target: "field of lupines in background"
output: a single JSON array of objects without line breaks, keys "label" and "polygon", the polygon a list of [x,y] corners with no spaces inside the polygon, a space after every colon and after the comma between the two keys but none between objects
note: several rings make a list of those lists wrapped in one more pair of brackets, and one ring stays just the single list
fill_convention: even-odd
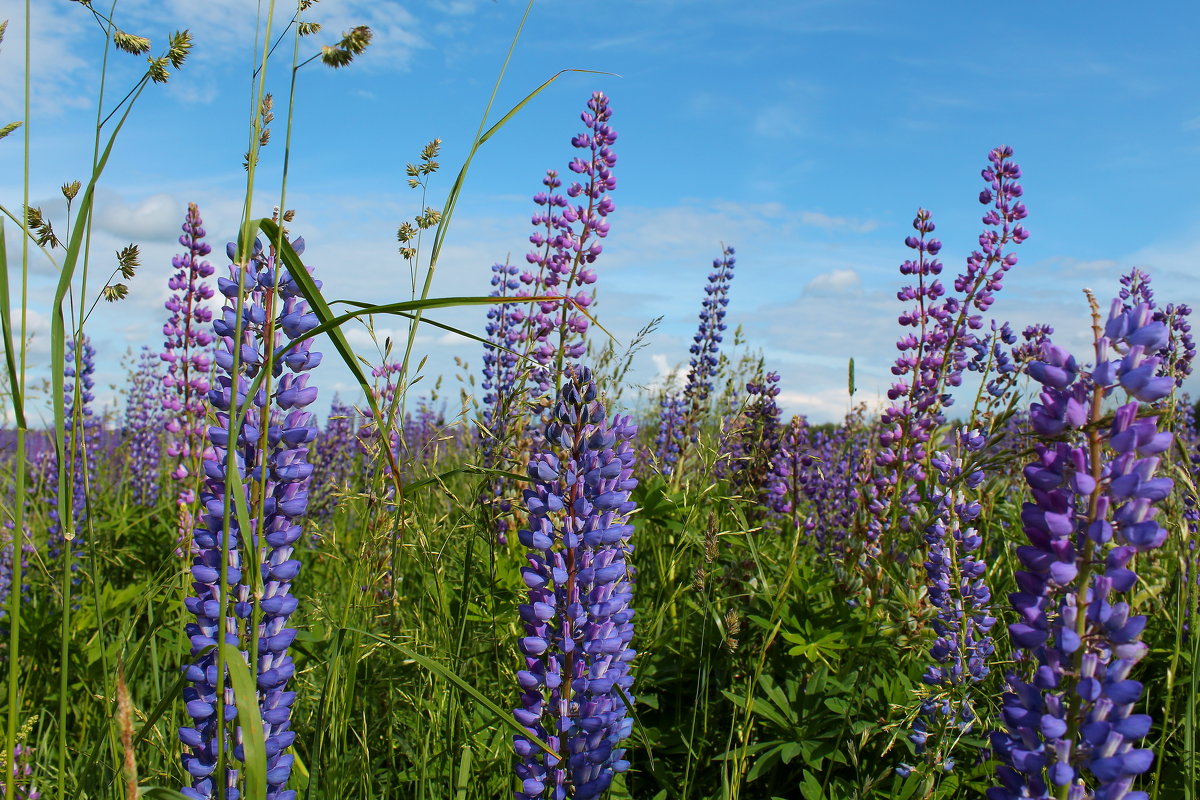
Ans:
[{"label": "field of lupines in background", "polygon": [[[25,198],[4,200],[0,242],[0,307],[5,360],[0,461],[0,656],[4,677],[3,797],[14,798],[629,798],[638,800],[920,798],[1196,798],[1197,602],[1196,409],[1180,389],[1195,356],[1188,307],[1154,295],[1152,277],[1136,269],[1086,293],[1093,321],[1089,349],[1070,353],[1048,325],[1015,330],[1002,320],[1003,284],[1028,234],[1020,167],[1011,147],[981,151],[979,249],[945,259],[931,213],[920,208],[898,253],[895,381],[881,410],[857,402],[853,361],[848,368],[848,417],[836,426],[785,418],[776,402],[780,377],[739,341],[735,246],[715,240],[708,282],[692,287],[700,319],[679,380],[649,392],[625,381],[639,342],[615,343],[603,332],[604,239],[620,236],[619,102],[598,91],[581,98],[578,134],[564,145],[534,198],[527,256],[481,269],[470,296],[433,299],[428,292],[470,158],[440,210],[430,207],[397,231],[402,257],[414,267],[412,296],[331,306],[321,293],[321,266],[304,263],[303,217],[287,209],[286,176],[261,200],[258,151],[290,143],[294,82],[280,123],[264,82],[272,51],[293,52],[290,69],[348,66],[371,42],[366,27],[328,38],[302,15],[313,0],[300,0],[261,42],[241,230],[209,231],[196,204],[180,209],[179,255],[170,263],[144,263],[132,245],[112,263],[89,263],[87,242],[97,183],[132,104],[185,65],[192,39],[182,31],[158,49],[83,2],[117,57],[149,55],[145,75],[97,130],[94,174],[62,185],[68,218],[52,219]],[[449,332],[478,340],[482,369],[459,398],[416,393],[415,337],[444,307],[486,305],[487,329]],[[121,302],[130,280],[164,283],[172,292],[145,350],[123,355],[89,341],[87,319],[97,302]],[[50,405],[33,408],[28,313],[29,261],[39,250],[60,269],[52,320]],[[341,329],[390,317],[410,324],[380,364],[358,358]],[[97,408],[92,378],[97,360],[127,358],[124,409]],[[360,396],[336,398],[323,420],[322,361],[343,360],[361,382]],[[439,168],[437,140],[408,169],[411,187],[425,191]],[[525,104],[502,116],[488,108],[470,155]]]}]

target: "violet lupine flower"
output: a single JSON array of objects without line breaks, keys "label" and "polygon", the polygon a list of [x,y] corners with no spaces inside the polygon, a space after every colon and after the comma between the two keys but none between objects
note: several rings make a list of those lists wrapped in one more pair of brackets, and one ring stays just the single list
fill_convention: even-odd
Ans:
[{"label": "violet lupine flower", "polygon": [[925,532],[928,597],[937,614],[932,624],[936,637],[929,651],[933,663],[921,677],[927,688],[910,738],[919,754],[925,753],[931,733],[937,735],[932,764],[945,771],[953,770],[954,760],[951,753],[959,735],[973,729],[977,716],[970,686],[981,682],[989,673],[988,659],[995,650],[989,633],[997,620],[991,613],[991,593],[985,579],[986,565],[980,554],[981,536],[970,525],[982,510],[972,491],[984,481],[984,473],[976,468],[968,472],[964,461],[982,450],[987,440],[978,432],[963,428],[955,434],[956,453],[938,452],[931,458],[941,487],[933,493],[938,513]]},{"label": "violet lupine flower", "polygon": [[1161,309],[1155,304],[1150,275],[1136,268],[1120,278],[1121,288],[1118,295],[1124,310],[1128,310],[1140,303],[1146,304],[1153,313],[1153,320],[1165,324],[1169,333],[1167,341],[1159,352],[1150,354],[1160,357],[1161,362],[1159,370],[1160,374],[1173,376],[1177,387],[1191,374],[1195,351],[1195,342],[1191,332],[1190,320],[1191,308],[1185,304],[1169,304]]},{"label": "violet lupine flower", "polygon": [[896,342],[901,353],[891,370],[898,379],[886,393],[892,404],[882,413],[876,464],[878,468],[870,494],[865,553],[869,559],[880,555],[880,535],[893,522],[903,531],[911,530],[912,519],[921,497],[917,485],[925,481],[930,453],[927,446],[932,433],[944,420],[943,409],[954,402],[949,390],[962,384],[962,375],[970,362],[967,353],[979,345],[982,314],[990,308],[1007,272],[1017,263],[1017,256],[1004,248],[1023,242],[1029,236],[1020,222],[1026,215],[1018,165],[1011,161],[1012,148],[998,147],[989,152],[989,165],[981,173],[988,186],[979,195],[980,203],[990,207],[981,220],[986,227],[979,237],[980,248],[969,255],[965,269],[953,282],[955,294],[949,294],[939,278],[943,266],[937,258],[942,242],[929,236],[936,229],[929,212],[920,208],[912,225],[918,234],[905,239],[906,246],[917,252],[916,259],[903,262],[901,274],[916,276],[916,283],[899,290],[898,299],[915,304],[899,316],[900,325],[915,329]]},{"label": "violet lupine flower", "polygon": [[486,331],[488,344],[484,345],[482,390],[483,394],[483,421],[486,431],[483,435],[485,454],[494,451],[500,442],[506,441],[505,434],[511,420],[516,389],[519,382],[519,355],[523,339],[523,327],[526,317],[525,304],[509,300],[521,287],[518,265],[493,264],[490,296],[499,298],[498,303],[488,309]]},{"label": "violet lupine flower", "polygon": [[771,371],[745,385],[748,398],[742,414],[743,426],[737,436],[737,443],[729,456],[729,476],[734,492],[755,502],[769,513],[774,513],[771,498],[778,494],[779,477],[776,473],[773,458],[778,451],[783,430],[780,423],[781,411],[775,399],[780,392],[778,372]]},{"label": "violet lupine flower", "polygon": [[621,694],[628,696],[632,685],[632,575],[629,515],[636,505],[628,497],[637,482],[633,476],[635,427],[628,417],[615,416],[609,422],[588,368],[572,366],[564,376],[564,385],[545,422],[545,450],[532,458],[527,469],[532,486],[523,493],[530,525],[517,536],[530,550],[522,574],[528,589],[528,602],[519,607],[527,635],[518,642],[526,664],[517,676],[522,689],[521,705],[513,714],[528,734],[514,737],[520,788],[517,799],[590,800],[601,797],[616,775],[629,767],[621,744],[633,727]]},{"label": "violet lupine flower", "polygon": [[988,395],[989,405],[1003,399],[1020,374],[1019,369],[1013,358],[1012,349],[1018,342],[1018,336],[1007,321],[999,325],[993,320],[991,324],[991,336],[987,338],[977,337],[968,347],[975,353],[967,365],[968,370],[979,374],[987,381],[984,387]]},{"label": "violet lupine flower", "polygon": [[145,506],[155,506],[159,493],[158,468],[161,453],[160,439],[162,404],[162,380],[156,368],[161,359],[144,346],[133,370],[125,409],[124,436],[129,448],[130,481],[134,503]]},{"label": "violet lupine flower", "polygon": [[804,495],[809,512],[802,522],[807,535],[813,539],[816,551],[837,569],[851,563],[848,537],[861,497],[859,475],[866,449],[865,437],[857,428],[853,415],[848,415],[845,423],[832,433],[820,430],[807,432],[807,451],[802,452],[796,474],[791,479]]},{"label": "violet lupine flower", "polygon": [[401,436],[392,418],[396,415],[401,394],[396,376],[404,371],[404,363],[386,360],[381,365],[372,369],[372,377],[377,380],[371,390],[383,420],[376,419],[374,412],[368,409],[364,414],[364,422],[358,429],[358,439],[363,452],[368,452],[372,442],[377,442],[383,448],[381,429],[385,427],[389,429],[388,442],[393,457],[398,456],[401,445]]},{"label": "violet lupine flower", "polygon": [[[1145,792],[1130,790],[1136,777],[1151,767],[1153,752],[1135,746],[1150,730],[1151,717],[1133,712],[1144,686],[1129,675],[1148,650],[1139,639],[1147,618],[1133,614],[1127,598],[1139,579],[1130,567],[1134,555],[1161,547],[1168,534],[1154,518],[1154,504],[1171,494],[1172,480],[1154,475],[1162,454],[1172,445],[1172,434],[1158,431],[1158,417],[1143,414],[1139,403],[1151,403],[1171,393],[1173,379],[1156,374],[1161,365],[1158,353],[1168,340],[1168,329],[1143,301],[1125,310],[1117,298],[1095,346],[1096,365],[1086,374],[1067,350],[1047,342],[1027,372],[1044,387],[1031,412],[1037,458],[1024,470],[1033,498],[1022,507],[1022,523],[1030,544],[1016,551],[1024,568],[1015,575],[1020,589],[1009,596],[1020,621],[1009,626],[1010,639],[1030,663],[1033,675],[1010,673],[1004,703],[1005,732],[993,736],[993,747],[1004,764],[997,770],[1001,786],[988,790],[990,800],[1062,796],[1148,800]],[[1132,398],[1109,416],[1103,402],[1119,386]]]},{"label": "violet lupine flower", "polygon": [[592,266],[604,248],[599,240],[606,237],[610,227],[607,217],[616,207],[609,195],[617,186],[612,171],[618,158],[611,148],[618,136],[608,123],[612,115],[608,97],[601,92],[594,92],[580,118],[588,130],[572,138],[572,144],[581,152],[567,167],[581,178],[569,185],[564,195],[557,191],[563,185],[558,173],[550,169],[542,181],[548,191],[535,194],[534,203],[543,208],[531,217],[535,232],[528,238],[534,247],[525,258],[532,268],[522,273],[519,280],[531,288],[518,291],[516,296],[545,296],[557,298],[535,304],[529,315],[525,337],[526,353],[543,366],[533,375],[536,397],[546,394],[554,383],[554,371],[559,366],[581,357],[586,349],[585,336],[589,322],[579,309],[585,309],[594,301],[594,294],[583,288],[595,283],[596,274]]},{"label": "violet lupine flower", "polygon": [[[523,303],[510,301],[514,295],[529,295],[521,289],[523,278],[519,278],[520,268],[515,265],[497,263],[492,266],[491,295],[500,299],[487,312],[486,334],[488,343],[484,345],[482,390],[483,394],[482,424],[479,429],[481,466],[487,469],[504,469],[514,460],[514,442],[525,419],[517,410],[525,377],[518,354],[524,351],[528,333],[526,324],[528,310]],[[480,505],[488,510],[499,544],[506,544],[510,521],[508,517],[512,509],[509,481],[493,475],[488,479],[479,499]],[[532,274],[527,272],[526,283],[532,283]]]},{"label": "violet lupine flower", "polygon": [[[14,795],[17,800],[39,800],[43,796],[37,789],[33,782],[33,749],[27,744],[18,744],[14,746],[13,758],[9,761],[14,779]],[[6,782],[3,776],[0,776],[0,798],[6,798]]]},{"label": "violet lupine flower", "polygon": [[729,301],[728,292],[735,264],[733,247],[722,246],[722,257],[713,261],[713,271],[709,274],[699,317],[700,323],[690,348],[689,370],[681,397],[666,393],[661,401],[662,409],[659,432],[656,438],[656,449],[663,474],[670,475],[680,455],[695,434],[706,403],[713,389],[713,380],[719,366],[719,350],[727,325],[724,321]]},{"label": "violet lupine flower", "polygon": [[177,543],[181,547],[191,534],[192,521],[190,508],[195,502],[205,444],[206,395],[210,388],[211,350],[214,336],[210,329],[212,311],[205,303],[214,296],[214,289],[204,280],[213,274],[214,268],[203,258],[211,252],[211,247],[202,240],[206,234],[196,204],[190,203],[179,241],[187,250],[171,259],[176,271],[167,283],[173,294],[164,304],[170,315],[163,327],[165,341],[160,357],[167,365],[162,399],[167,435],[167,455],[175,462],[170,476],[180,484],[176,502],[181,512]]},{"label": "violet lupine flower", "polygon": [[810,433],[806,418],[802,416],[794,416],[779,438],[778,448],[771,458],[771,481],[768,487],[767,503],[776,516],[791,516],[793,530],[800,531],[803,526],[800,516],[800,509],[803,504],[806,473],[812,463]]},{"label": "violet lupine flower", "polygon": [[[1,622],[7,616],[14,570],[14,540],[13,531],[15,527],[14,519],[6,519],[0,531],[0,632],[7,633],[8,629]],[[37,550],[27,527],[23,532],[20,557],[22,574],[21,602],[27,602],[30,594],[29,570],[30,558],[36,554]],[[3,661],[3,654],[0,654],[0,661]]]},{"label": "violet lupine flower", "polygon": [[673,472],[682,450],[688,424],[688,406],[685,398],[665,390],[659,402],[660,408],[660,417],[659,428],[655,440],[655,455],[661,474],[670,476]]},{"label": "violet lupine flower", "polygon": [[[299,522],[307,510],[311,465],[307,461],[308,446],[318,434],[312,413],[304,409],[316,400],[317,388],[307,385],[308,371],[320,364],[321,354],[311,349],[312,339],[289,343],[318,324],[294,280],[272,249],[265,251],[257,240],[247,266],[230,265],[231,278],[218,280],[226,302],[213,328],[219,338],[215,360],[220,374],[208,395],[217,423],[207,431],[214,457],[205,460],[206,490],[200,498],[205,511],[194,536],[197,551],[192,567],[194,595],[184,603],[197,620],[186,627],[194,663],[184,671],[191,685],[183,691],[187,712],[194,722],[178,732],[186,750],[182,761],[193,782],[182,790],[187,797],[206,800],[218,796],[216,781],[223,780],[230,800],[240,796],[236,766],[217,776],[217,713],[230,722],[237,717],[229,680],[216,676],[217,655],[211,648],[219,634],[243,651],[252,650],[267,751],[267,799],[294,800],[295,792],[286,787],[294,757],[284,753],[296,737],[289,727],[290,707],[296,695],[286,689],[295,667],[287,651],[297,632],[286,623],[298,604],[289,589],[301,566],[292,553],[302,531]],[[241,555],[245,537],[259,550],[262,582],[259,623],[252,640],[247,629],[253,608]],[[241,478],[253,531],[241,531],[234,514],[225,512],[229,487],[226,470],[230,455]],[[251,398],[247,385],[271,359],[271,375]],[[224,747],[236,760],[243,758],[239,737],[227,729]],[[251,404],[241,429],[233,431],[232,419]],[[228,563],[222,564],[222,539],[228,539]],[[298,254],[303,252],[302,238],[291,243]],[[230,261],[235,261],[236,246],[229,244]]]},{"label": "violet lupine flower", "polygon": [[728,292],[735,264],[734,247],[722,246],[722,257],[713,261],[713,271],[709,275],[701,311],[699,315],[700,324],[690,349],[690,367],[684,391],[693,418],[697,415],[698,406],[707,400],[713,388],[713,381],[718,365],[719,351],[727,325],[725,321],[729,300]]},{"label": "violet lupine flower", "polygon": [[325,428],[314,442],[313,457],[314,470],[317,476],[311,492],[310,516],[321,519],[328,519],[333,513],[339,492],[344,492],[356,473],[357,457],[358,452],[356,422],[359,416],[354,406],[342,403],[335,395],[331,405]]},{"label": "violet lupine flower", "polygon": [[[72,571],[79,570],[78,560],[83,554],[82,524],[86,521],[88,488],[94,485],[99,456],[100,421],[96,418],[92,407],[94,382],[93,377],[95,352],[87,336],[81,336],[78,363],[76,355],[76,339],[66,341],[64,375],[65,411],[64,426],[66,438],[62,451],[71,453],[68,469],[68,483],[72,489],[72,528],[74,529]],[[58,471],[63,468],[55,453],[51,461],[54,472],[47,484],[52,497],[50,501],[48,540],[49,555],[53,559],[58,559],[67,541],[59,518],[57,500],[58,486]],[[79,403],[76,407],[77,391]],[[79,419],[83,424],[77,427]]]}]

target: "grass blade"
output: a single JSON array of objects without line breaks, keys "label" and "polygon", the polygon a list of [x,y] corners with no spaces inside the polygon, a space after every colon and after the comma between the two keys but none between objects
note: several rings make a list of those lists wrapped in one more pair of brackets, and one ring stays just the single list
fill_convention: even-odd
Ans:
[{"label": "grass blade", "polygon": [[[245,797],[249,800],[266,800],[266,763],[264,730],[254,681],[240,651],[233,646],[221,641],[220,646],[225,652],[225,659],[234,693],[245,758]],[[219,707],[218,713],[224,713]]]},{"label": "grass blade", "polygon": [[530,737],[528,731],[514,719],[511,713],[502,709],[480,692],[471,684],[437,661],[422,655],[411,649],[380,635],[360,630],[347,628],[346,630],[377,641],[398,651],[408,658],[429,671],[449,682],[469,696],[486,709],[496,716],[499,721],[519,735],[527,737],[548,754],[557,757],[559,754],[535,737]]}]

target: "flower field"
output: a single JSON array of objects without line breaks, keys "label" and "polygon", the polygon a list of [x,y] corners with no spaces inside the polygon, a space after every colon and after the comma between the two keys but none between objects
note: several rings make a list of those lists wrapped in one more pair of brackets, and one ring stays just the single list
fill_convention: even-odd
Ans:
[{"label": "flower field", "polygon": [[[396,229],[402,276],[365,299],[341,299],[324,288],[345,268],[306,257],[305,212],[289,204],[289,170],[301,71],[355,69],[375,38],[368,25],[331,33],[309,19],[314,0],[260,8],[240,224],[215,231],[197,201],[178,207],[175,258],[157,262],[133,243],[112,255],[91,252],[108,162],[137,103],[187,71],[200,44],[185,29],[157,42],[122,30],[119,12],[78,0],[70,11],[86,18],[108,59],[138,64],[132,86],[102,84],[96,131],[75,132],[93,167],[43,210],[30,201],[29,105],[38,87],[25,75],[24,118],[0,129],[0,148],[26,148],[23,196],[0,198],[0,676],[0,798],[200,800],[536,800],[1197,799],[1199,528],[1200,407],[1186,393],[1196,351],[1187,303],[1159,294],[1152,270],[1110,269],[1104,281],[1063,291],[1091,320],[1080,331],[1006,322],[1005,290],[1025,266],[1022,245],[1040,231],[1015,147],[980,148],[977,184],[962,198],[974,216],[973,247],[952,254],[930,209],[896,209],[912,222],[894,248],[888,382],[877,398],[857,385],[865,364],[848,360],[842,418],[822,423],[782,394],[787,371],[745,340],[740,325],[758,311],[738,295],[753,260],[712,230],[711,265],[670,289],[694,304],[693,334],[671,358],[682,366],[649,382],[631,378],[654,324],[621,342],[606,328],[606,312],[623,301],[609,250],[625,230],[621,83],[585,70],[559,72],[508,108],[490,103],[455,178],[445,176],[441,139],[430,140],[404,172],[421,208]],[[550,151],[526,217],[511,220],[527,249],[495,260],[452,297],[430,291],[444,248],[472,230],[451,225],[480,148],[566,79],[604,88],[579,92],[573,135]],[[92,312],[125,303],[134,283],[162,292],[159,321],[126,353],[99,329]],[[470,344],[471,363],[431,365],[421,337],[430,331]],[[48,344],[33,335],[35,308],[50,308]],[[96,370],[120,364],[122,384],[104,389]],[[448,310],[477,310],[481,326],[461,327]],[[333,368],[353,379],[350,392],[333,390]],[[457,391],[429,378],[458,371]],[[285,153],[279,175],[263,154]],[[6,25],[30,26],[29,8]],[[365,329],[380,347],[359,347]]]}]

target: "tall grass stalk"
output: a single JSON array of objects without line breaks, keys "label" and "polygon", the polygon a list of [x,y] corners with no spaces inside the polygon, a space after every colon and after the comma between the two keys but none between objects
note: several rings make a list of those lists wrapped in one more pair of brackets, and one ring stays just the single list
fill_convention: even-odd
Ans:
[{"label": "tall grass stalk", "polygon": [[[31,11],[30,0],[26,0],[24,11],[24,59],[22,207],[21,222],[21,306],[19,334],[19,368],[14,363],[14,343],[12,335],[9,274],[2,220],[0,226],[0,279],[3,284],[3,295],[0,299],[6,360],[16,425],[14,536],[12,567],[14,591],[10,591],[8,617],[10,630],[7,693],[8,710],[5,743],[5,759],[15,758],[18,724],[21,706],[18,688],[20,675],[20,646],[23,573],[21,551],[24,541],[24,527],[27,425],[24,412],[26,377],[29,252],[30,234],[26,210],[29,206],[30,118]],[[5,798],[15,798],[15,769],[6,767],[4,776]]]}]

